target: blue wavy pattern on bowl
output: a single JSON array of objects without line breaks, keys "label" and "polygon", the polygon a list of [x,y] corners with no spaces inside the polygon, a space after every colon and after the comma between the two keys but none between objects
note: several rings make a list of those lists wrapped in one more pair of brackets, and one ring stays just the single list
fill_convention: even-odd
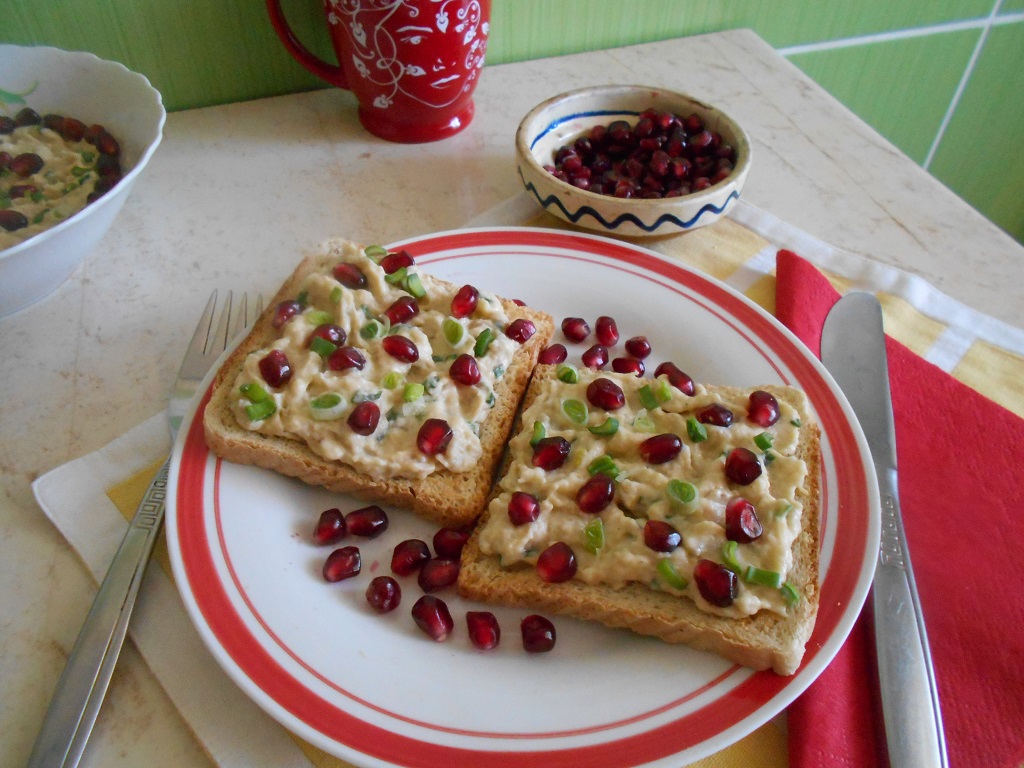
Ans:
[{"label": "blue wavy pattern on bowl", "polygon": [[532,151],[538,142],[542,139],[549,133],[559,127],[563,124],[579,118],[602,117],[639,117],[640,111],[631,111],[619,109],[612,110],[607,109],[605,110],[594,110],[574,113],[562,116],[551,123],[534,137],[530,143],[530,150]]},{"label": "blue wavy pattern on bowl", "polygon": [[607,229],[613,231],[625,223],[630,223],[650,234],[665,224],[671,224],[684,229],[691,229],[705,213],[722,214],[732,202],[740,198],[739,190],[732,191],[720,207],[710,203],[703,206],[692,218],[685,220],[670,214],[664,214],[651,224],[645,223],[632,213],[623,213],[611,221],[606,220],[599,212],[589,206],[582,206],[574,212],[570,212],[556,195],[551,195],[543,199],[532,182],[527,182],[519,169],[520,178],[525,187],[545,210],[553,205],[558,207],[568,221],[575,224],[584,216],[589,215]]}]

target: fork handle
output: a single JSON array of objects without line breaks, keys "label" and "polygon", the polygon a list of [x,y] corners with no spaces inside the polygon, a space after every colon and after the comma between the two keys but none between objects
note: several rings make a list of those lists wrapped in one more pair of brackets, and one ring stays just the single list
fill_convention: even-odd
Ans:
[{"label": "fork handle", "polygon": [[164,518],[166,490],[170,463],[169,458],[154,477],[139,506],[101,585],[59,681],[28,763],[28,768],[73,768],[78,765],[99,711],[125,638],[130,618],[149,558]]}]

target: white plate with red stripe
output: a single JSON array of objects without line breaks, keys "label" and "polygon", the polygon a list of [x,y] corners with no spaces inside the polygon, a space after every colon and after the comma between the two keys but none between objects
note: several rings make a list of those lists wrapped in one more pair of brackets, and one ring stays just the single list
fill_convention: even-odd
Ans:
[{"label": "white plate with red stripe", "polygon": [[363,594],[372,575],[388,574],[392,547],[405,538],[431,539],[434,528],[401,510],[389,509],[390,527],[380,539],[359,541],[364,571],[356,578],[330,585],[319,574],[328,549],[314,545],[310,534],[320,511],[332,507],[350,510],[364,504],[263,470],[221,462],[206,449],[199,418],[186,423],[174,451],[168,533],[175,575],[187,609],[210,651],[239,686],[283,725],[318,748],[360,766],[505,768],[509,766],[680,766],[726,747],[774,716],[808,686],[838,651],[860,610],[871,582],[879,536],[878,500],[868,450],[847,402],[816,359],[770,315],[721,283],[643,249],[601,237],[557,231],[515,228],[460,230],[400,242],[426,270],[457,283],[470,283],[543,309],[555,317],[613,315],[623,337],[645,334],[654,347],[648,369],[669,358],[700,381],[745,386],[772,383],[795,385],[807,392],[823,433],[822,587],[818,620],[801,668],[791,677],[744,669],[710,654],[556,616],[557,644],[550,653],[527,654],[518,633],[525,610],[494,608],[504,634],[497,650],[475,651],[466,635],[465,612],[477,607],[443,591],[457,626],[447,642],[434,643],[416,627],[408,610],[420,593],[413,577],[402,578],[403,604],[391,614],[378,616],[367,605]]}]

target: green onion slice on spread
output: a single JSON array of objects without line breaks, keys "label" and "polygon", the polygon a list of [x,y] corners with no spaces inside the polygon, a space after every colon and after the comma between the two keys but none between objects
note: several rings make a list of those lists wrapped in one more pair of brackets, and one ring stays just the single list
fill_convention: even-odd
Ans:
[{"label": "green onion slice on spread", "polygon": [[744,578],[747,582],[775,588],[780,588],[783,583],[782,576],[779,572],[758,568],[752,565],[747,567]]},{"label": "green onion slice on spread", "polygon": [[385,275],[385,281],[392,285],[402,285],[406,279],[407,275],[407,267],[401,267],[391,273]]},{"label": "green onion slice on spread", "polygon": [[605,475],[614,480],[618,477],[620,471],[614,460],[609,455],[603,455],[590,462],[587,468],[588,473],[592,476],[600,473]]},{"label": "green onion slice on spread", "polygon": [[788,606],[796,605],[800,600],[800,595],[797,589],[793,585],[788,582],[784,582],[780,588],[780,590]]},{"label": "green onion slice on spread", "polygon": [[306,314],[306,319],[312,326],[318,326],[331,323],[334,319],[330,312],[319,310],[309,310]]},{"label": "green onion slice on spread", "polygon": [[359,333],[362,338],[366,340],[371,340],[386,337],[389,327],[375,319],[371,319],[366,324],[362,326]]},{"label": "green onion slice on spread", "polygon": [[584,528],[585,548],[589,553],[596,554],[603,547],[605,542],[603,522],[600,518],[595,518],[587,523]]},{"label": "green onion slice on spread", "polygon": [[485,328],[476,339],[474,346],[474,356],[481,357],[485,355],[490,345],[494,338],[494,334],[491,328]]},{"label": "green onion slice on spread", "polygon": [[646,410],[641,409],[633,422],[633,426],[638,432],[647,433],[653,433],[657,431],[657,426],[653,419],[647,414]]},{"label": "green onion slice on spread", "polygon": [[587,429],[593,434],[601,436],[608,436],[613,435],[618,431],[619,425],[619,421],[613,417],[607,417],[601,424],[590,426]]},{"label": "green onion slice on spread", "polygon": [[768,451],[772,446],[774,439],[773,435],[768,432],[760,432],[754,439],[755,444],[761,451]]},{"label": "green onion slice on spread", "polygon": [[533,425],[533,430],[530,445],[535,446],[538,442],[546,437],[546,430],[542,421],[535,421]]},{"label": "green onion slice on spread", "polygon": [[738,575],[742,575],[745,570],[744,566],[740,563],[737,557],[738,547],[738,542],[728,540],[723,543],[722,550],[722,556],[724,565],[730,570]]},{"label": "green onion slice on spread", "polygon": [[587,405],[583,401],[572,398],[568,398],[562,401],[561,406],[562,410],[569,419],[575,424],[585,424],[588,419],[589,413]]},{"label": "green onion slice on spread", "polygon": [[393,371],[388,373],[381,379],[381,386],[386,389],[391,390],[402,384],[404,380],[404,376],[399,372]]},{"label": "green onion slice on spread", "polygon": [[337,348],[335,344],[321,337],[313,337],[310,341],[310,349],[324,358],[329,357]]},{"label": "green onion slice on spread", "polygon": [[422,383],[409,383],[405,385],[403,392],[403,400],[406,402],[413,402],[419,400],[424,395],[425,389]]},{"label": "green onion slice on spread", "polygon": [[260,384],[253,382],[248,382],[240,386],[240,390],[243,395],[253,403],[265,401],[271,399],[270,395]]},{"label": "green onion slice on spread", "polygon": [[332,304],[340,304],[343,293],[341,286],[335,286],[332,290],[330,294],[329,299]]},{"label": "green onion slice on spread", "polygon": [[452,317],[446,317],[442,324],[442,332],[448,344],[454,347],[462,340],[464,333],[464,327],[459,321]]},{"label": "green onion slice on spread", "polygon": [[655,395],[660,403],[664,404],[672,399],[672,386],[664,379],[658,379],[656,383]]},{"label": "green onion slice on spread", "polygon": [[346,406],[345,400],[338,393],[326,393],[315,398],[310,401],[310,412],[313,419],[319,421],[333,420],[341,417],[345,410]]},{"label": "green onion slice on spread", "polygon": [[557,366],[556,371],[556,377],[561,381],[565,383],[577,383],[579,379],[578,371],[574,365],[564,363]]},{"label": "green onion slice on spread", "polygon": [[659,405],[659,403],[650,385],[644,384],[638,391],[638,395],[642,405],[648,411],[656,409]]},{"label": "green onion slice on spread", "polygon": [[273,415],[276,411],[276,404],[273,398],[252,403],[244,408],[247,416],[250,421],[255,422],[261,421]]},{"label": "green onion slice on spread", "polygon": [[704,442],[707,438],[707,431],[705,426],[692,416],[688,418],[686,423],[688,435],[691,441],[695,443]]},{"label": "green onion slice on spread", "polygon": [[692,505],[697,501],[699,494],[698,489],[690,482],[677,479],[672,479],[667,483],[666,490],[668,495],[671,500],[679,504],[686,506]]},{"label": "green onion slice on spread", "polygon": [[681,576],[675,566],[669,558],[663,558],[658,561],[656,568],[658,574],[664,582],[674,589],[682,591],[686,589],[688,585],[688,580]]},{"label": "green onion slice on spread", "polygon": [[426,295],[426,291],[418,274],[414,273],[409,273],[406,279],[405,286],[408,292],[416,299],[423,299]]},{"label": "green onion slice on spread", "polygon": [[388,254],[387,250],[383,247],[379,245],[369,245],[364,250],[365,255],[372,260],[378,263],[382,258]]}]

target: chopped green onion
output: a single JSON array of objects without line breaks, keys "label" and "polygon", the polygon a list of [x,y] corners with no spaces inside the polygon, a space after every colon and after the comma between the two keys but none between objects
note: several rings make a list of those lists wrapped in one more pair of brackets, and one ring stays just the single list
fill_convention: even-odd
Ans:
[{"label": "chopped green onion", "polygon": [[32,201],[37,203],[43,200],[44,194],[40,191],[36,191],[31,193],[30,197],[31,197]]},{"label": "chopped green onion", "polygon": [[335,286],[331,291],[329,299],[332,304],[339,304],[341,300],[343,294],[341,286]]},{"label": "chopped green onion", "polygon": [[687,419],[686,425],[689,437],[692,442],[697,443],[705,441],[708,437],[706,427],[692,416]]},{"label": "chopped green onion", "polygon": [[298,295],[296,299],[297,303],[304,307],[308,304],[308,291],[301,291]]},{"label": "chopped green onion", "polygon": [[317,397],[310,401],[311,416],[315,420],[322,421],[340,418],[344,411],[346,404],[343,398],[336,393],[327,393]]},{"label": "chopped green onion", "polygon": [[608,436],[613,435],[618,431],[619,425],[619,421],[613,417],[608,417],[600,424],[588,427],[589,431],[593,434],[603,436]]},{"label": "chopped green onion", "polygon": [[672,386],[664,379],[657,379],[655,394],[660,403],[665,403],[672,399]]},{"label": "chopped green onion", "polygon": [[771,463],[777,458],[777,454],[769,450],[770,451],[766,451],[763,458],[766,465]]},{"label": "chopped green onion", "polygon": [[32,222],[34,224],[40,223],[43,219],[47,211],[43,210],[33,217]]},{"label": "chopped green onion", "polygon": [[542,421],[535,421],[533,427],[533,434],[530,442],[531,446],[535,445],[546,436],[546,430]]},{"label": "chopped green onion", "polygon": [[381,391],[375,391],[368,394],[357,392],[352,396],[352,402],[357,403],[368,401],[376,401],[381,397],[382,393]]},{"label": "chopped green onion", "polygon": [[314,336],[310,341],[310,349],[324,358],[329,357],[337,348],[337,346],[331,342],[319,336]]},{"label": "chopped green onion", "polygon": [[95,158],[95,153],[90,151],[81,151],[81,156],[84,162],[89,163],[93,162]]},{"label": "chopped green onion", "polygon": [[639,398],[643,407],[649,411],[658,407],[659,403],[650,386],[646,384],[641,386],[638,392]]},{"label": "chopped green onion", "polygon": [[574,365],[563,363],[556,368],[556,377],[564,383],[577,383],[579,379],[578,371]]},{"label": "chopped green onion", "polygon": [[683,505],[692,505],[697,499],[699,494],[696,486],[689,482],[677,479],[671,479],[667,484],[666,490],[669,497],[674,501]]},{"label": "chopped green onion", "polygon": [[385,275],[385,281],[392,285],[402,285],[406,279],[407,273],[407,267],[401,267],[391,273]]},{"label": "chopped green onion", "polygon": [[800,600],[800,595],[797,589],[793,585],[788,582],[784,582],[780,588],[780,590],[788,606],[796,605]]},{"label": "chopped green onion", "polygon": [[476,339],[474,346],[474,355],[479,358],[485,355],[487,350],[494,338],[494,332],[489,328],[485,328]]},{"label": "chopped green onion", "polygon": [[737,557],[738,545],[736,541],[727,540],[723,543],[722,550],[722,555],[725,567],[738,575],[744,574],[744,567],[739,561]]},{"label": "chopped green onion", "polygon": [[453,347],[457,345],[462,340],[464,333],[464,327],[459,321],[452,317],[446,317],[442,324],[442,332],[447,342]]},{"label": "chopped green onion", "polygon": [[798,428],[802,426],[801,420],[798,418],[793,418],[790,422],[793,426]]},{"label": "chopped green onion", "polygon": [[306,319],[311,325],[318,326],[331,323],[334,319],[330,312],[319,310],[309,310],[306,314]]},{"label": "chopped green onion", "polygon": [[777,588],[781,587],[783,583],[781,574],[779,572],[758,568],[752,565],[747,568],[743,578],[748,582],[765,586]]},{"label": "chopped green onion", "polygon": [[645,411],[641,411],[633,421],[633,426],[638,432],[649,433],[653,433],[657,431],[657,426],[652,418],[647,415]]},{"label": "chopped green onion", "polygon": [[82,167],[76,165],[71,168],[71,174],[76,177],[79,177],[87,173],[89,169]]},{"label": "chopped green onion", "polygon": [[364,255],[365,255],[372,260],[378,263],[384,256],[388,255],[387,249],[379,245],[369,245],[364,250]]},{"label": "chopped green onion", "polygon": [[391,390],[403,383],[404,377],[400,372],[393,371],[386,374],[381,381],[381,386],[386,389]]},{"label": "chopped green onion", "polygon": [[794,505],[790,503],[783,500],[780,505],[779,509],[774,512],[775,517],[782,517],[787,515],[794,507]]},{"label": "chopped green onion", "polygon": [[611,456],[603,455],[590,462],[586,469],[591,476],[601,473],[615,480],[619,474],[619,469]]},{"label": "chopped green onion", "polygon": [[486,405],[492,408],[496,401],[496,396],[493,390],[491,390],[488,395],[486,399]]},{"label": "chopped green onion", "polygon": [[370,319],[360,330],[360,336],[366,340],[371,340],[382,337],[387,335],[388,328],[383,324],[377,320]]},{"label": "chopped green onion", "polygon": [[405,402],[413,402],[420,399],[424,395],[425,389],[422,384],[413,382],[406,384],[403,391],[403,398]]},{"label": "chopped green onion", "polygon": [[247,416],[250,421],[255,422],[261,421],[273,415],[276,411],[276,402],[272,399],[268,399],[252,403],[244,408]]},{"label": "chopped green onion", "polygon": [[762,432],[754,437],[754,442],[757,447],[763,451],[768,451],[772,446],[774,439],[773,435],[768,432]]},{"label": "chopped green onion", "polygon": [[686,589],[689,581],[680,575],[671,560],[663,558],[658,561],[656,568],[658,574],[669,586],[677,590],[681,591]]},{"label": "chopped green onion", "polygon": [[587,523],[584,529],[585,545],[585,549],[593,554],[597,554],[599,550],[603,547],[605,543],[603,521],[599,518],[595,518]]},{"label": "chopped green onion", "polygon": [[562,410],[571,421],[576,424],[584,424],[588,421],[589,411],[587,405],[583,401],[573,398],[569,398],[562,401],[561,406]]},{"label": "chopped green onion", "polygon": [[407,275],[405,286],[409,293],[416,299],[423,299],[426,295],[426,291],[418,274],[414,273],[411,273]]},{"label": "chopped green onion", "polygon": [[240,386],[241,393],[253,403],[266,401],[271,398],[270,394],[260,385],[254,382],[248,382]]}]

